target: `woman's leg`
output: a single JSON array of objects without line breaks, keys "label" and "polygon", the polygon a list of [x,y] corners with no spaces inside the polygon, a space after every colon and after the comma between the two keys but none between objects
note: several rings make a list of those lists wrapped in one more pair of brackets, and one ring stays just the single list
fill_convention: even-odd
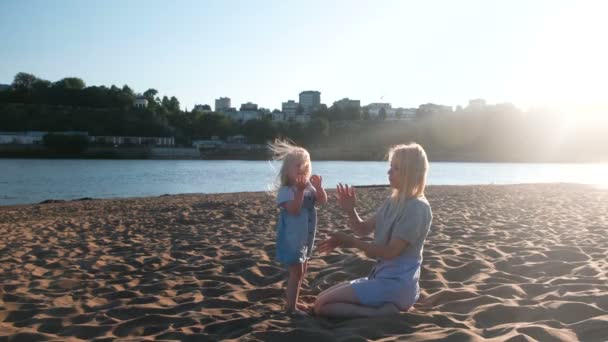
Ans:
[{"label": "woman's leg", "polygon": [[379,307],[370,307],[361,305],[345,303],[330,303],[322,307],[320,311],[320,315],[331,317],[356,318],[357,317],[372,317],[394,315],[400,312],[398,308],[393,303],[387,303]]},{"label": "woman's leg", "polygon": [[286,293],[286,311],[295,311],[299,292],[299,287],[302,277],[303,265],[299,263],[288,266],[289,276],[287,284]]},{"label": "woman's leg", "polygon": [[314,304],[316,311],[316,308],[324,305],[331,301],[335,300],[333,296],[332,295],[333,292],[338,290],[344,287],[350,287],[350,283],[348,282],[345,282],[334,285],[327,289],[322,291],[317,297]]},{"label": "woman's leg", "polygon": [[354,317],[368,317],[389,315],[398,313],[399,311],[393,304],[389,303],[383,305],[379,307],[372,307],[361,305],[355,292],[350,283],[344,283],[338,285],[323,292],[317,299],[315,303],[315,313],[318,315],[333,317],[343,317],[347,318]]}]

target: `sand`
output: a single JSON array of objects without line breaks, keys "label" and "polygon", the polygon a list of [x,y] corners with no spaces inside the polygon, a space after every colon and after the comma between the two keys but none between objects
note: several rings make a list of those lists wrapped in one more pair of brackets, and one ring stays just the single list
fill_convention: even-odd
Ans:
[{"label": "sand", "polygon": [[[608,341],[608,191],[580,185],[551,184],[545,185],[477,186],[431,186],[426,193],[434,212],[434,221],[425,248],[421,279],[422,297],[412,309],[397,316],[369,319],[338,320],[313,317],[295,318],[283,314],[282,309],[286,272],[274,260],[275,199],[264,193],[206,195],[202,194],[123,199],[95,200],[0,207],[0,340],[189,340],[196,341],[239,340],[290,341],[425,340],[562,341]],[[302,292],[301,300],[310,304],[320,291],[342,281],[365,276],[374,262],[355,251],[346,249],[325,256],[314,254]],[[345,221],[334,200],[319,210],[319,240],[332,231],[345,228]],[[363,215],[372,213],[389,191],[382,187],[359,188],[359,209]]]}]

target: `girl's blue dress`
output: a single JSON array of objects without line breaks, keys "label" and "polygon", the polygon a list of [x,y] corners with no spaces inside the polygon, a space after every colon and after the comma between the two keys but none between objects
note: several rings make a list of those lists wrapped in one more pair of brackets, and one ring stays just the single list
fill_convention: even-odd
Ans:
[{"label": "girl's blue dress", "polygon": [[278,190],[276,202],[280,209],[276,230],[277,234],[276,239],[276,260],[285,265],[290,265],[298,263],[303,263],[311,257],[316,232],[317,218],[315,205],[315,188],[309,183],[304,191],[304,197],[301,209],[299,215],[295,216],[289,214],[282,204],[295,198],[295,187],[283,186]]}]

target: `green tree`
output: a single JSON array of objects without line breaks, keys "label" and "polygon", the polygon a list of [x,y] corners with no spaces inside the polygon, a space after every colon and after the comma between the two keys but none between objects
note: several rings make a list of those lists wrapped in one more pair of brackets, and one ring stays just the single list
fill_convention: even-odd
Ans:
[{"label": "green tree", "polygon": [[85,88],[86,87],[85,83],[82,79],[75,77],[66,77],[54,83],[53,86],[58,88],[67,89],[72,89],[81,90]]},{"label": "green tree", "polygon": [[21,72],[20,72],[15,75],[14,80],[12,84],[12,87],[16,89],[31,89],[36,81],[38,80],[38,78],[32,74]]}]

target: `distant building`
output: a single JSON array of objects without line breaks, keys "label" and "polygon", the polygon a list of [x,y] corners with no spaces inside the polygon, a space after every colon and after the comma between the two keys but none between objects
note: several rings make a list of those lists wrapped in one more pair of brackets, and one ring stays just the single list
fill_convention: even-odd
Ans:
[{"label": "distant building", "polygon": [[351,100],[347,98],[344,98],[344,99],[334,102],[334,106],[341,109],[341,110],[345,110],[349,108],[355,108],[359,111],[361,107],[360,102],[360,100]]},{"label": "distant building", "polygon": [[134,107],[139,108],[147,108],[148,106],[148,101],[145,97],[141,96],[137,96],[134,102]]},{"label": "distant building", "polygon": [[439,105],[431,103],[426,104],[420,105],[416,111],[416,117],[420,118],[426,115],[432,114],[445,113],[449,113],[453,112],[452,108],[451,106]]},{"label": "distant building", "polygon": [[263,114],[256,110],[242,110],[238,111],[230,112],[226,113],[226,115],[236,122],[242,123],[255,119],[261,119],[263,118]]},{"label": "distant building", "polygon": [[283,102],[282,105],[282,112],[290,116],[294,116],[296,115],[298,111],[299,103],[292,100],[288,100],[287,102]]},{"label": "distant building", "polygon": [[20,144],[27,145],[42,144],[45,136],[49,134],[65,135],[74,136],[78,135],[88,137],[88,132],[84,131],[71,131],[57,132],[35,131],[25,131],[23,132],[0,132],[0,144]]},{"label": "distant building", "polygon": [[226,138],[226,142],[228,143],[235,144],[246,144],[247,142],[247,138],[243,135],[233,135],[235,136],[230,136]]},{"label": "distant building", "polygon": [[284,112],[275,111],[271,113],[272,117],[272,121],[279,122],[287,121],[287,114]]},{"label": "distant building", "polygon": [[195,112],[208,113],[212,112],[211,107],[208,105],[200,105],[198,104],[194,106],[193,111]]},{"label": "distant building", "polygon": [[25,131],[23,132],[0,132],[0,144],[22,144],[27,145],[38,144],[42,144],[44,136],[48,134],[48,132],[38,131]]},{"label": "distant building", "polygon": [[389,103],[371,103],[366,107],[368,108],[368,112],[370,117],[373,118],[379,117],[383,109],[384,111],[387,116],[388,117],[392,109],[391,104]]},{"label": "distant building", "polygon": [[319,107],[321,103],[320,96],[321,93],[318,91],[304,91],[299,94],[299,103],[303,109],[303,114],[309,115],[313,112]]},{"label": "distant building", "polygon": [[215,100],[215,111],[218,112],[225,112],[229,109],[231,108],[231,99],[227,97],[219,97],[221,98]]},{"label": "distant building", "polygon": [[486,106],[486,101],[482,99],[471,99],[473,100],[469,100],[469,105],[467,106],[467,110],[475,111],[479,111],[484,109]]},{"label": "distant building", "polygon": [[143,145],[166,146],[175,146],[175,141],[174,137],[148,137],[126,136],[90,136],[89,139],[90,142],[98,144],[105,144],[118,146],[123,145]]},{"label": "distant building", "polygon": [[240,111],[257,111],[258,109],[258,105],[254,103],[250,102],[248,102],[243,104],[242,104],[240,108]]},{"label": "distant building", "polygon": [[302,123],[306,123],[311,121],[311,115],[308,115],[304,114],[302,115],[295,115],[295,121],[298,122]]},{"label": "distant building", "polygon": [[208,140],[193,140],[191,145],[195,148],[202,149],[214,149],[220,147],[225,143],[216,136],[215,136]]}]

